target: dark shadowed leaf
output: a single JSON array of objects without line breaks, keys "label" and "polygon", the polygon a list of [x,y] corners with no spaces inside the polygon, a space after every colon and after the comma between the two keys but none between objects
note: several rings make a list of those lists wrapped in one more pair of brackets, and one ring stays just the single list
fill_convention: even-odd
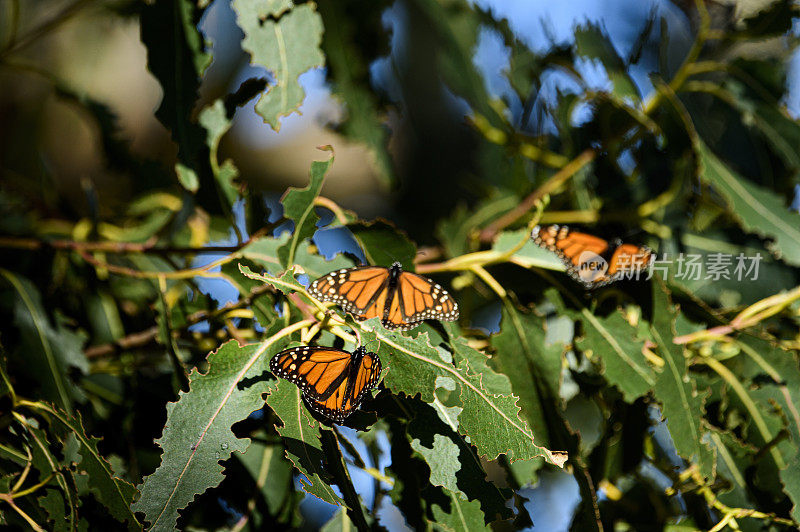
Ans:
[{"label": "dark shadowed leaf", "polygon": [[0,274],[13,291],[13,305],[14,323],[21,335],[21,344],[19,350],[12,354],[13,360],[19,363],[25,372],[29,372],[32,378],[39,383],[45,396],[68,412],[72,413],[72,401],[84,399],[83,391],[74,384],[68,376],[74,367],[82,373],[88,373],[88,363],[82,349],[83,340],[76,334],[59,323],[53,324],[45,310],[38,290],[29,280],[4,269],[0,269]]},{"label": "dark shadowed leaf", "polygon": [[662,404],[662,411],[677,451],[683,457],[697,464],[704,475],[712,479],[714,468],[714,455],[705,441],[705,428],[702,418],[704,411],[704,394],[696,389],[696,384],[687,374],[687,366],[682,347],[673,343],[675,332],[675,321],[678,314],[677,309],[671,304],[663,283],[653,282],[653,320],[651,326],[651,333],[654,341],[658,347],[658,353],[666,363],[657,377],[654,390],[655,396]]},{"label": "dark shadowed leaf", "polygon": [[414,259],[416,255],[416,246],[409,239],[405,233],[386,220],[377,220],[370,222],[359,222],[347,225],[363,250],[369,264],[389,267],[393,262],[399,262],[406,271],[414,271]]},{"label": "dark shadowed leaf", "polygon": [[267,399],[267,404],[283,422],[282,426],[277,428],[278,432],[283,438],[287,457],[302,474],[300,481],[305,491],[328,503],[343,506],[344,502],[331,486],[333,478],[324,465],[324,458],[320,436],[320,426],[303,403],[299,388],[285,380],[280,380],[272,389]]},{"label": "dark shadowed leaf", "polygon": [[699,139],[695,144],[699,162],[699,177],[712,186],[726,199],[730,212],[745,230],[765,238],[775,239],[767,246],[775,255],[791,265],[800,265],[800,214],[790,211],[782,198],[773,192],[751,182],[737,174],[707,148]]}]

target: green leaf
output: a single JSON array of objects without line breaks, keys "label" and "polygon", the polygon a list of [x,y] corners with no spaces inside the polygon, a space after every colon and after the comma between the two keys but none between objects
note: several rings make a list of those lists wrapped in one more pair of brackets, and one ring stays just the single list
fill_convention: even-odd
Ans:
[{"label": "green leaf", "polygon": [[454,93],[466,99],[473,110],[479,114],[490,119],[495,126],[502,123],[501,118],[490,103],[491,99],[487,93],[485,82],[473,60],[482,26],[480,17],[474,8],[467,3],[457,0],[423,0],[415,3],[415,13],[419,14],[421,27],[430,28],[431,40],[426,42],[436,43],[435,55],[442,79]]},{"label": "green leaf", "polygon": [[175,168],[176,174],[181,185],[188,191],[194,193],[198,191],[200,185],[199,183],[199,179],[196,172],[192,169],[180,163],[176,163]]},{"label": "green leaf", "polygon": [[343,506],[344,502],[336,493],[330,485],[333,481],[332,475],[326,470],[320,437],[320,426],[303,403],[299,388],[286,380],[280,380],[269,393],[267,404],[283,422],[283,426],[276,429],[283,438],[287,457],[303,475],[300,481],[305,491],[329,503]]},{"label": "green leaf", "polygon": [[613,85],[615,95],[620,98],[629,98],[634,102],[638,102],[641,97],[635,85],[628,74],[626,66],[618,54],[608,35],[598,25],[587,23],[574,31],[576,54],[585,58],[598,61],[603,65]]},{"label": "green leaf", "polygon": [[558,396],[559,382],[558,378],[561,368],[563,345],[547,345],[545,341],[545,323],[542,318],[532,313],[524,313],[503,309],[500,331],[490,338],[496,354],[491,359],[492,366],[509,378],[514,393],[520,397],[520,407],[529,423],[535,439],[545,445],[549,442],[549,433],[544,414],[544,410],[535,375],[542,375],[545,367],[550,367],[553,371],[548,371],[549,377],[544,385],[550,387],[553,398]]},{"label": "green leaf", "polygon": [[455,494],[445,489],[443,490],[445,495],[449,497],[449,508],[436,504],[432,505],[432,511],[434,518],[434,529],[456,532],[471,532],[477,530],[491,530],[484,522],[484,515],[481,510],[479,501],[467,501],[462,499]]},{"label": "green leaf", "polygon": [[487,480],[485,471],[473,449],[457,433],[457,426],[453,421],[457,416],[457,412],[451,414],[450,410],[460,410],[459,406],[450,409],[437,400],[431,407],[418,401],[414,419],[409,423],[408,432],[411,448],[425,459],[430,468],[430,484],[443,487],[463,500],[476,501],[480,502],[482,513],[491,521],[511,517],[511,511],[504,504],[509,493],[505,495],[491,482]]},{"label": "green leaf", "polygon": [[131,509],[131,504],[136,493],[136,488],[131,484],[115,476],[110,464],[100,453],[97,446],[101,440],[87,435],[83,426],[80,414],[74,417],[60,412],[54,409],[46,408],[63,426],[74,434],[81,460],[77,464],[77,469],[87,475],[89,489],[102,504],[107,507],[113,517],[122,522],[127,522],[129,530],[135,530],[141,527]]},{"label": "green leaf", "polygon": [[275,299],[271,294],[263,293],[256,298],[252,300],[252,294],[256,293],[256,291],[263,292],[264,283],[259,280],[252,279],[242,274],[239,268],[240,264],[247,266],[249,265],[256,266],[248,261],[240,262],[228,262],[221,267],[221,273],[225,275],[231,284],[238,289],[242,297],[251,297],[251,302],[250,307],[253,311],[255,318],[263,327],[268,328],[276,318],[277,314],[274,307],[275,303]]},{"label": "green leaf", "polygon": [[[389,368],[384,379],[384,385],[395,393],[404,393],[409,396],[419,395],[424,402],[433,403],[437,400],[435,391],[450,392],[451,396],[458,398],[456,406],[462,409],[457,417],[459,433],[468,436],[480,455],[493,460],[504,453],[510,461],[531,459],[536,456],[544,456],[547,461],[561,467],[568,456],[562,452],[553,452],[534,443],[534,436],[526,422],[521,419],[518,398],[505,389],[497,386],[498,379],[490,379],[471,366],[467,359],[461,360],[459,366],[454,366],[452,355],[443,349],[431,347],[427,333],[421,333],[414,339],[384,329],[379,325],[380,319],[374,318],[361,324],[362,338],[365,343],[378,339],[381,343],[379,354],[385,367]],[[483,363],[481,369],[488,367]]]},{"label": "green leaf", "polygon": [[712,153],[702,141],[696,139],[695,146],[699,161],[699,178],[713,186],[727,201],[730,213],[744,230],[758,235],[763,238],[774,237],[774,242],[768,243],[767,248],[780,258],[789,264],[796,266],[800,265],[800,214],[790,211],[780,196],[747,180],[734,172]]},{"label": "green leaf", "polygon": [[[52,453],[50,443],[44,430],[35,428],[28,425],[27,430],[29,437],[28,441],[31,454],[31,464],[40,473],[40,478],[44,479],[51,474],[56,474],[50,485],[54,482],[58,487],[58,492],[61,496],[69,511],[67,526],[67,530],[74,530],[78,512],[78,495],[72,483],[67,481],[69,474],[57,474],[62,471],[63,465]],[[61,524],[59,520],[63,511],[56,508],[48,509],[48,515],[55,521],[54,525],[57,529]],[[71,466],[69,459],[65,457],[64,465]],[[70,438],[77,443],[77,438]]]},{"label": "green leaf", "polygon": [[294,266],[296,251],[300,243],[314,235],[319,217],[314,210],[313,200],[320,194],[326,173],[333,162],[333,153],[330,157],[327,161],[312,161],[310,173],[310,182],[308,186],[302,189],[290,188],[284,195],[281,201],[284,211],[284,217],[294,222],[294,230],[287,244],[278,248],[278,256],[281,263],[286,267]]},{"label": "green leaf", "polygon": [[[240,252],[243,257],[251,260],[272,275],[276,275],[285,270],[278,258],[278,249],[286,245],[290,237],[290,233],[284,232],[277,238],[260,238],[245,246]],[[337,254],[332,260],[326,260],[323,256],[312,252],[311,243],[301,243],[296,250],[294,264],[302,268],[303,272],[312,280],[337,269],[348,268],[354,266],[352,260],[342,254]]]},{"label": "green leaf", "polygon": [[251,475],[265,502],[269,511],[273,515],[279,514],[282,506],[286,501],[292,490],[292,466],[284,456],[284,451],[282,445],[266,445],[258,441],[253,441],[244,453],[240,455],[236,455]]},{"label": "green leaf", "polygon": [[232,6],[237,16],[237,23],[245,34],[241,47],[251,55],[253,63],[265,67],[274,77],[274,82],[256,104],[255,111],[278,132],[280,128],[279,118],[297,111],[303,101],[305,94],[297,77],[312,68],[324,66],[324,57],[319,47],[322,39],[323,28],[322,19],[314,10],[314,4],[310,3],[294,6],[286,13],[291,3],[272,0],[254,2],[249,0],[233,0]]},{"label": "green leaf", "polygon": [[619,388],[627,402],[631,403],[636,399],[647,393],[655,384],[656,378],[642,351],[645,343],[644,339],[638,337],[638,331],[625,320],[619,311],[615,311],[605,317],[594,316],[585,306],[581,311],[571,313],[572,319],[579,319],[583,326],[583,337],[576,341],[577,346],[591,358],[597,356],[601,359],[606,379]]},{"label": "green leaf", "polygon": [[[768,411],[771,403],[779,405],[788,423],[788,427],[795,445],[800,445],[800,364],[796,351],[788,350],[772,344],[764,339],[748,336],[743,336],[738,339],[738,344],[743,352],[740,356],[746,357],[750,361],[740,374],[751,381],[750,389],[755,390],[759,388],[778,388],[774,393],[770,393],[769,398],[762,406],[762,410]],[[759,379],[765,375],[769,379]]]},{"label": "green leaf", "polygon": [[663,283],[653,282],[653,318],[651,326],[651,333],[660,355],[666,362],[656,380],[654,391],[656,399],[662,404],[662,411],[677,451],[682,457],[698,465],[702,473],[709,478],[713,478],[714,456],[704,439],[705,431],[702,418],[705,411],[704,404],[704,397],[697,392],[694,380],[688,376],[683,347],[673,343],[675,332],[675,322],[678,315],[677,308],[671,305]]},{"label": "green leaf", "polygon": [[304,287],[297,280],[292,269],[287,270],[281,277],[275,277],[268,274],[262,275],[254,273],[246,266],[239,264],[239,269],[242,274],[249,278],[267,283],[287,295],[293,292],[304,290]]},{"label": "green leaf", "polygon": [[405,233],[386,220],[379,219],[369,222],[357,222],[347,226],[361,247],[369,264],[389,267],[395,261],[400,262],[405,271],[414,271],[414,260],[416,256],[416,246]]},{"label": "green leaf", "polygon": [[222,138],[228,131],[232,124],[226,113],[225,103],[219,99],[201,111],[198,118],[200,125],[207,131],[206,142],[209,149],[211,166],[217,184],[222,195],[225,199],[228,209],[232,208],[239,196],[239,191],[234,181],[239,175],[238,170],[230,159],[226,160],[221,166],[218,161],[218,154],[219,144]]},{"label": "green leaf", "polygon": [[525,241],[524,245],[513,254],[509,260],[515,264],[526,268],[530,268],[534,267],[559,271],[564,271],[565,267],[563,263],[556,254],[535,244],[530,238],[530,233],[526,228],[514,231],[504,231],[498,235],[492,247],[492,250],[501,253],[505,253],[517,247],[521,241]]},{"label": "green leaf", "polygon": [[175,528],[179,510],[191,503],[195,496],[216,485],[224,479],[219,461],[230,457],[233,451],[244,452],[249,444],[249,438],[238,439],[231,430],[231,426],[262,406],[262,395],[269,389],[263,374],[268,371],[268,359],[285,344],[277,334],[259,344],[239,346],[236,341],[230,341],[208,355],[209,370],[202,374],[196,369],[189,374],[190,392],[180,392],[178,401],[167,405],[167,421],[161,437],[156,441],[163,450],[161,464],[155,472],[146,478],[140,487],[142,494],[133,506],[134,510],[144,512],[152,530],[171,530]]},{"label": "green leaf", "polygon": [[791,515],[795,522],[800,522],[800,474],[797,473],[800,471],[800,455],[797,455],[780,473],[781,482],[783,483],[785,492],[789,497],[793,504]]},{"label": "green leaf", "polygon": [[72,400],[84,400],[83,392],[67,377],[74,367],[84,374],[88,373],[89,367],[82,348],[83,340],[70,330],[58,323],[54,325],[49,320],[38,291],[31,281],[10,271],[0,268],[0,274],[11,286],[15,294],[14,301],[14,323],[22,337],[19,350],[14,353],[15,360],[22,362],[21,368],[40,384],[45,397],[57,403],[66,411],[72,413]]},{"label": "green leaf", "polygon": [[[173,2],[157,2],[143,6],[141,14],[141,39],[147,50],[147,63],[149,71],[158,79],[163,91],[163,97],[155,116],[172,133],[172,138],[178,145],[178,162],[176,172],[182,185],[190,191],[201,191],[201,198],[207,205],[214,205],[218,203],[213,195],[213,187],[202,127],[192,121],[192,115],[202,75],[211,61],[211,55],[205,52],[205,43],[197,27],[204,10],[191,0],[177,0]],[[200,190],[209,185],[210,190]]]},{"label": "green leaf", "polygon": [[125,333],[116,302],[112,296],[107,292],[99,289],[97,292],[88,296],[86,300],[86,311],[92,326],[93,332],[93,339],[96,343],[111,342],[123,337]]},{"label": "green leaf", "polygon": [[70,529],[65,510],[65,502],[64,497],[60,491],[56,489],[45,489],[45,495],[41,496],[36,499],[38,504],[48,514],[48,522],[53,522],[52,530],[59,532],[64,531],[69,531]]},{"label": "green leaf", "polygon": [[493,198],[474,208],[468,208],[462,204],[456,208],[449,218],[443,218],[437,225],[436,234],[446,250],[448,257],[455,257],[467,253],[470,249],[470,233],[478,229],[518,205],[520,199],[513,195],[500,195],[499,197]]},{"label": "green leaf", "polygon": [[348,516],[345,508],[341,508],[320,528],[321,532],[349,532],[355,530],[355,526]]}]

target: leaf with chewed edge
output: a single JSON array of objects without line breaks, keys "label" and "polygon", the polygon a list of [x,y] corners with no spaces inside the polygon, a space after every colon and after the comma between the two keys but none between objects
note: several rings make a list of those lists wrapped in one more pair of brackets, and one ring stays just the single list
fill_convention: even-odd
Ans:
[{"label": "leaf with chewed edge", "polygon": [[444,530],[456,532],[471,532],[477,530],[484,530],[489,531],[492,529],[484,524],[484,515],[481,510],[479,501],[467,501],[462,499],[455,494],[443,488],[444,493],[449,497],[450,506],[449,511],[437,504],[432,504],[432,510],[435,522],[433,524],[435,530]]},{"label": "leaf with chewed edge", "polygon": [[780,196],[771,190],[758,185],[735,173],[718,158],[711,151],[702,141],[696,140],[695,145],[699,163],[698,175],[701,180],[712,185],[728,203],[729,211],[744,230],[762,237],[772,237],[775,241],[766,245],[769,249],[787,263],[796,266],[800,265],[800,215],[791,211]]},{"label": "leaf with chewed edge", "polygon": [[[80,414],[72,416],[55,407],[41,403],[35,403],[32,407],[46,412],[60,423],[67,432],[74,436],[75,447],[80,458],[76,466],[77,470],[86,474],[89,488],[100,503],[106,506],[113,517],[122,522],[127,522],[129,529],[134,530],[142,527],[131,510],[131,503],[137,491],[132,484],[116,476],[110,464],[100,453],[98,449],[99,438],[88,436],[84,428]],[[40,447],[40,470],[46,470],[42,461],[55,472],[56,464],[52,463],[53,457],[42,443],[46,443],[43,432],[31,429],[34,439]],[[64,486],[59,479],[59,485]]]},{"label": "leaf with chewed edge", "polygon": [[283,437],[287,457],[303,475],[300,481],[305,491],[329,503],[343,506],[344,502],[336,493],[330,485],[334,482],[330,473],[325,470],[319,422],[315,420],[303,403],[299,388],[287,381],[280,380],[270,393],[266,402],[283,423],[283,427],[277,427],[278,433]]},{"label": "leaf with chewed edge", "polygon": [[231,4],[236,14],[237,25],[243,30],[242,48],[251,55],[253,63],[264,67],[271,72],[275,81],[256,103],[255,110],[277,132],[280,128],[279,118],[297,112],[305,97],[305,93],[297,77],[312,68],[324,66],[325,57],[320,49],[323,31],[323,23],[312,2],[295,6],[288,2],[236,0]]},{"label": "leaf with chewed edge", "polygon": [[379,354],[384,365],[390,367],[384,379],[385,386],[395,393],[404,393],[410,396],[419,395],[424,402],[433,403],[436,399],[435,390],[441,387],[458,395],[462,410],[457,417],[460,434],[468,436],[480,455],[492,460],[504,453],[510,461],[531,459],[536,456],[543,456],[549,463],[562,467],[567,458],[566,453],[551,451],[534,443],[534,437],[526,422],[520,418],[520,409],[517,403],[518,397],[511,393],[505,380],[494,378],[487,365],[473,363],[466,357],[459,357],[455,366],[450,354],[431,346],[427,333],[421,333],[414,339],[383,329],[377,317],[360,324],[362,331],[362,341],[366,344],[377,339],[381,342]]},{"label": "leaf with chewed edge", "polygon": [[301,189],[290,188],[284,195],[281,201],[284,209],[284,217],[294,222],[294,230],[288,242],[277,250],[279,260],[286,268],[294,265],[295,257],[298,246],[301,242],[313,236],[319,217],[314,210],[314,199],[320,194],[326,173],[334,161],[333,153],[326,161],[313,161],[311,165],[309,186]]},{"label": "leaf with chewed edge", "polygon": [[697,392],[694,380],[688,377],[686,360],[683,354],[683,347],[674,343],[675,329],[675,321],[678,315],[677,308],[671,304],[663,282],[653,282],[653,320],[651,326],[652,337],[658,347],[658,351],[665,362],[665,366],[657,377],[654,390],[655,398],[662,403],[662,412],[678,453],[684,458],[697,464],[706,477],[713,478],[715,467],[715,455],[704,440],[703,415],[705,398]]},{"label": "leaf with chewed edge", "polygon": [[161,464],[154,473],[145,478],[140,488],[142,495],[132,506],[135,511],[144,513],[151,526],[150,530],[174,530],[178,519],[178,511],[192,502],[197,495],[220,483],[224,478],[220,461],[229,458],[233,451],[244,453],[250,443],[248,438],[238,439],[231,430],[231,426],[263,406],[262,394],[268,391],[268,381],[263,377],[267,371],[270,354],[276,352],[286,344],[282,339],[293,330],[288,327],[259,344],[241,346],[235,341],[230,341],[208,355],[208,372],[200,373],[196,368],[189,376],[190,390],[179,394],[178,401],[167,404],[167,422],[157,443],[163,450]]}]

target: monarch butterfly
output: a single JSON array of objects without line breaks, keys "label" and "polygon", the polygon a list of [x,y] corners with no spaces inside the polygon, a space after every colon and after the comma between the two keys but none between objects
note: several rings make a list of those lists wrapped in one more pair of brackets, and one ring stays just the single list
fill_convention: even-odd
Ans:
[{"label": "monarch butterfly", "polygon": [[595,236],[572,230],[568,226],[547,225],[534,227],[531,237],[536,244],[556,253],[567,266],[567,273],[574,279],[588,288],[600,287],[626,277],[638,276],[650,264],[654,256],[649,248],[632,244],[624,244],[618,240],[610,242]]},{"label": "monarch butterfly", "polygon": [[458,320],[459,315],[458,306],[446,290],[431,280],[413,273],[404,272],[400,263],[394,262],[390,268],[375,266],[362,266],[334,271],[314,281],[310,286],[309,292],[322,301],[330,301],[336,303],[359,319],[366,319],[380,317],[385,328],[395,330],[409,330],[426,319],[436,319],[446,321]]},{"label": "monarch butterfly", "polygon": [[369,352],[362,346],[357,348],[352,354],[346,351],[334,348],[314,346],[303,346],[282,350],[270,360],[270,369],[272,373],[297,385],[302,392],[304,401],[308,407],[340,425],[360,404],[368,392],[377,385],[381,370],[381,361],[375,353]]}]

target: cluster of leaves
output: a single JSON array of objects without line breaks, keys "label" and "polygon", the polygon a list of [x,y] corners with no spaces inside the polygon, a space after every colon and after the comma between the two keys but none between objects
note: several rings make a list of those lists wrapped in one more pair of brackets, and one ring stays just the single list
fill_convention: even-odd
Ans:
[{"label": "cluster of leaves", "polygon": [[[413,70],[394,55],[417,57],[434,71],[435,104],[444,86],[467,103],[469,124],[458,129],[474,149],[471,160],[452,167],[463,189],[443,179],[451,198],[471,189],[450,213],[433,183],[423,196],[392,162],[382,116],[401,105],[370,85],[368,66],[384,53],[383,2],[232,1],[245,52],[271,74],[196,110],[196,92],[211,58],[197,25],[207,5],[181,0],[141,7],[141,39],[165,95],[156,113],[179,147],[175,168],[114,217],[51,221],[24,194],[2,191],[2,246],[17,250],[0,261],[0,306],[3,316],[1,372],[0,493],[4,524],[68,530],[86,527],[170,530],[176,527],[251,529],[301,526],[304,493],[340,507],[325,529],[380,528],[379,506],[392,503],[412,529],[467,530],[531,525],[525,498],[545,467],[573,475],[580,492],[573,529],[796,529],[800,522],[800,216],[788,208],[800,171],[800,125],[781,108],[789,30],[797,7],[781,0],[734,20],[700,1],[686,10],[693,42],[671,43],[667,20],[652,16],[625,55],[598,25],[576,27],[574,43],[536,53],[513,32],[509,23],[463,0],[410,0],[401,5],[410,19],[406,55],[391,51],[406,113],[424,130],[435,117],[405,82]],[[397,211],[408,233],[383,220],[366,221],[320,194],[334,155],[311,164],[309,186],[287,191],[269,224],[263,195],[249,189],[232,160],[219,161],[220,144],[239,105],[256,97],[255,111],[274,129],[304,101],[298,75],[323,64],[334,92],[346,106],[340,133],[371,148],[377,172],[388,186],[401,181]],[[388,332],[375,320],[359,323],[307,294],[308,280],[358,262],[348,253],[325,259],[315,244],[333,231],[347,236],[370,263],[387,265],[395,260],[450,287],[463,315],[458,323],[426,323],[407,333]],[[761,253],[757,279],[686,279],[675,260],[653,279],[621,283],[588,294],[561,274],[560,261],[528,240],[536,222],[596,225],[594,232],[643,240],[663,256]],[[378,352],[385,369],[381,387],[346,423],[353,433],[323,423],[305,408],[296,385],[274,379],[267,367],[273,353],[300,342],[354,349],[358,340]],[[482,31],[501,39],[510,54],[504,75],[510,89],[494,99],[472,57]],[[239,299],[222,305],[208,296],[208,282],[221,280],[238,290]],[[375,478],[371,505],[357,490],[350,472],[360,469]],[[645,99],[631,72],[647,67],[653,92]],[[558,73],[570,81],[548,100],[545,81]],[[105,125],[109,109],[64,92],[82,103]],[[588,63],[605,72],[603,87],[584,77]],[[126,149],[102,126],[110,153]],[[382,472],[377,463],[388,452],[392,464]],[[234,245],[210,244],[231,237]]]}]

